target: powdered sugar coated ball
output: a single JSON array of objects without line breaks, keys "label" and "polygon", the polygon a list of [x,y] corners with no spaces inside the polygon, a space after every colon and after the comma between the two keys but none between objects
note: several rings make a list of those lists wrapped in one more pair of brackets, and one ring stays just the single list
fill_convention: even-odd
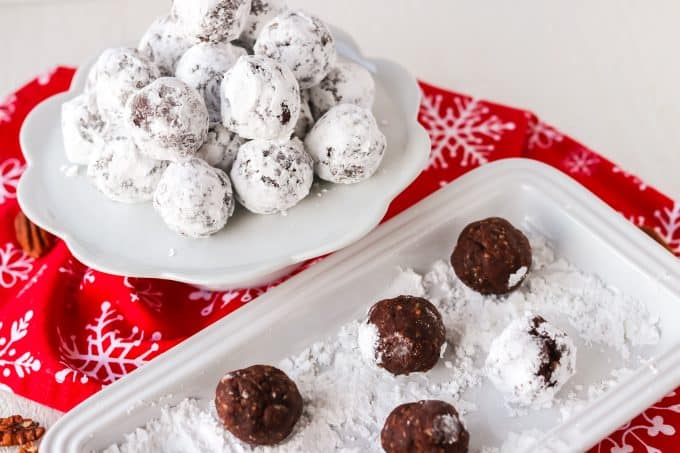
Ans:
[{"label": "powdered sugar coated ball", "polygon": [[237,39],[243,31],[251,9],[251,0],[174,0],[173,7],[173,13],[177,18],[185,34],[195,42],[227,42]]},{"label": "powdered sugar coated ball", "polygon": [[312,158],[305,152],[302,142],[295,138],[287,142],[279,142],[256,140],[247,143],[241,146],[231,171],[231,176],[239,202],[252,212],[259,214],[272,214],[285,211],[293,207],[308,195],[313,182]]},{"label": "powdered sugar coated ball", "polygon": [[246,50],[227,43],[201,43],[189,49],[181,58],[177,64],[175,76],[197,90],[203,97],[208,110],[211,123],[221,122],[221,115],[220,86],[225,73],[232,67],[240,57],[246,55]]},{"label": "powdered sugar coated ball", "polygon": [[85,85],[84,92],[95,96],[94,101],[96,105],[96,91],[95,93],[96,88],[98,75],[98,69],[96,63],[91,66],[88,72]]},{"label": "powdered sugar coated ball", "polygon": [[158,79],[132,96],[126,108],[125,124],[141,151],[150,157],[161,160],[176,160],[194,155],[203,144],[207,136],[209,124],[207,108],[200,94],[181,80],[167,77]]},{"label": "powdered sugar coated ball", "polygon": [[302,140],[304,140],[306,136],[313,126],[315,122],[310,105],[309,92],[308,90],[303,90],[301,94],[301,108],[299,118],[294,130],[295,136]]},{"label": "powdered sugar coated ball", "polygon": [[207,237],[218,232],[225,226],[229,218],[233,214],[235,205],[230,181],[226,173],[219,169],[212,167],[201,159],[193,158],[171,163],[163,175],[154,196],[153,203],[155,209],[170,229],[182,235],[195,238]]},{"label": "powdered sugar coated ball", "polygon": [[222,119],[224,126],[245,138],[268,140],[288,139],[294,130],[300,114],[300,92],[298,84],[290,69],[270,58],[259,56],[244,56],[225,74],[221,89]]},{"label": "powdered sugar coated ball", "polygon": [[138,90],[142,89],[160,76],[157,66],[137,50],[128,48],[114,48],[104,51],[97,61],[96,66],[96,97],[99,110],[105,121],[114,122],[121,122],[125,106],[130,97]]},{"label": "powdered sugar coated ball", "polygon": [[352,104],[342,104],[328,111],[314,126],[305,139],[305,144],[315,163],[315,171],[320,178],[334,183],[351,184],[360,182],[371,177],[377,170],[384,156],[386,145],[386,138],[379,128],[375,119],[370,111]]},{"label": "powdered sugar coated ball", "polygon": [[335,64],[337,56],[334,39],[329,29],[320,19],[301,11],[291,11],[282,13],[264,26],[256,42],[254,49],[255,54],[267,56],[275,59],[291,68],[297,79],[302,89],[310,88],[323,80]]},{"label": "powdered sugar coated ball", "polygon": [[62,104],[61,122],[63,138],[66,155],[69,161],[75,164],[87,165],[91,157],[102,146],[105,124],[98,112],[95,99],[92,94],[82,94]]},{"label": "powdered sugar coated ball", "polygon": [[496,387],[505,394],[508,401],[514,404],[524,406],[544,404],[551,401],[559,390],[575,374],[576,356],[576,347],[567,335],[541,317],[530,314],[526,314],[521,318],[514,321],[492,342],[486,362],[487,375]]},{"label": "powdered sugar coated ball", "polygon": [[264,26],[271,20],[288,9],[285,0],[252,0],[251,10],[247,20],[246,25],[240,38],[243,42],[252,47]]},{"label": "powdered sugar coated ball", "polygon": [[229,172],[240,147],[247,141],[240,137],[235,133],[230,131],[221,125],[213,125],[208,133],[208,137],[206,141],[197,153],[197,157],[201,158],[212,166],[219,168],[227,172]]},{"label": "powdered sugar coated ball", "polygon": [[316,118],[320,117],[333,107],[340,104],[354,104],[369,110],[373,107],[375,96],[375,83],[370,73],[364,67],[352,62],[342,61],[337,64],[319,85],[310,88],[310,98],[313,112]]},{"label": "powdered sugar coated ball", "polygon": [[168,163],[152,159],[140,153],[133,141],[127,138],[118,137],[102,146],[102,150],[93,156],[88,166],[87,174],[93,184],[100,191],[108,198],[114,201],[128,203],[135,203],[148,201],[152,199],[155,190]]},{"label": "powdered sugar coated ball", "polygon": [[138,48],[140,52],[156,64],[163,76],[174,76],[176,63],[180,58],[193,44],[185,37],[174,17],[167,16],[156,19],[145,33],[141,39]]}]

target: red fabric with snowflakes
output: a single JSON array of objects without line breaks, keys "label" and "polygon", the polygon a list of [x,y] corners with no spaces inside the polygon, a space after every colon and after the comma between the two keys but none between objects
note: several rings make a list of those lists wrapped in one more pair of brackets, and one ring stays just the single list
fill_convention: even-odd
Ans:
[{"label": "red fabric with snowflakes", "polygon": [[[253,300],[268,289],[262,288],[212,293],[174,282],[116,277],[88,269],[73,258],[62,242],[45,256],[36,260],[26,256],[16,243],[12,223],[19,209],[16,199],[16,185],[24,167],[18,136],[22,122],[32,108],[47,97],[67,89],[73,74],[73,69],[59,68],[36,79],[0,104],[0,390],[13,392],[64,411],[205,327]],[[430,165],[416,181],[392,203],[387,218],[395,215],[464,173],[488,162],[509,157],[527,157],[545,162],[569,174],[636,224],[654,228],[676,252],[680,255],[680,205],[577,142],[542,122],[534,114],[453,93],[422,83],[423,97],[420,120],[430,133],[433,143]],[[680,429],[680,391],[670,395],[605,440],[593,450],[620,453],[639,451],[679,451]]]}]

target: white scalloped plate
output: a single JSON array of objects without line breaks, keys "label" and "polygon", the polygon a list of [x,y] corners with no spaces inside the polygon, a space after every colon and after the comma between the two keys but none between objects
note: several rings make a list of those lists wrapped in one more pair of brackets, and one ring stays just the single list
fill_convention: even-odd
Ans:
[{"label": "white scalloped plate", "polygon": [[75,257],[88,266],[110,274],[167,279],[213,288],[249,286],[265,283],[278,277],[300,262],[344,248],[366,235],[380,222],[392,200],[416,178],[426,164],[430,148],[429,137],[417,120],[420,98],[420,90],[415,79],[402,67],[392,62],[362,57],[353,41],[344,32],[334,29],[340,54],[367,67],[374,75],[377,91],[374,112],[388,140],[386,156],[377,174],[369,180],[353,186],[325,185],[314,188],[312,194],[285,216],[256,216],[239,209],[223,231],[210,238],[201,240],[184,238],[170,231],[156,214],[150,204],[126,205],[109,201],[87,182],[83,168],[76,177],[66,177],[59,168],[68,164],[63,147],[60,120],[60,105],[83,91],[88,67],[84,65],[76,75],[69,92],[52,97],[35,108],[23,125],[20,140],[28,165],[18,187],[19,202],[26,215],[37,224],[64,240]]}]

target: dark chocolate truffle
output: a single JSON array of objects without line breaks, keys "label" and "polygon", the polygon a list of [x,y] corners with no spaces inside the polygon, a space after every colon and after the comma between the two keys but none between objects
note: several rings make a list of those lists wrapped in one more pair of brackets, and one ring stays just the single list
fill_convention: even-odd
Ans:
[{"label": "dark chocolate truffle", "polygon": [[431,400],[405,404],[394,409],[387,418],[381,433],[381,444],[386,453],[464,453],[468,452],[469,434],[460,420],[457,412],[453,406],[442,401]]},{"label": "dark chocolate truffle", "polygon": [[370,309],[366,323],[361,327],[359,341],[362,353],[379,366],[396,375],[427,371],[435,366],[441,355],[441,349],[445,341],[445,329],[441,315],[435,306],[423,298],[407,296],[401,296],[394,299],[383,300],[377,303]]},{"label": "dark chocolate truffle", "polygon": [[222,378],[217,387],[215,402],[217,412],[226,429],[239,439],[251,445],[275,445],[289,436],[302,413],[303,401],[296,384],[282,371],[274,367],[263,365],[257,365],[229,373]]},{"label": "dark chocolate truffle", "polygon": [[451,262],[456,274],[465,285],[482,294],[488,295],[492,294],[499,295],[506,294],[519,287],[524,280],[531,266],[532,260],[531,246],[525,235],[506,220],[501,218],[490,218],[469,224],[461,234],[451,257]]}]

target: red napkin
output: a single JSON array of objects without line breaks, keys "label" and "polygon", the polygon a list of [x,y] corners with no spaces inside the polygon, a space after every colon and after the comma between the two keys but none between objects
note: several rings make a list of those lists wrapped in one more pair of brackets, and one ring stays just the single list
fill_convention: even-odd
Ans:
[{"label": "red napkin", "polygon": [[[68,88],[74,71],[67,68],[59,68],[32,81],[0,104],[0,390],[14,392],[65,412],[94,393],[202,329],[255,299],[268,288],[239,289],[215,294],[175,282],[116,277],[92,270],[77,262],[61,241],[43,258],[32,259],[22,251],[15,239],[13,221],[19,210],[16,200],[16,185],[25,166],[18,140],[21,125],[28,112],[42,100]],[[433,143],[430,165],[418,179],[392,203],[387,218],[397,214],[467,171],[494,160],[512,157],[528,157],[550,164],[575,178],[635,224],[654,229],[668,245],[680,254],[680,205],[587,148],[542,122],[530,112],[475,99],[422,83],[423,97],[420,120],[430,133]],[[677,451],[680,440],[680,393],[672,393],[605,440],[593,450],[620,453],[651,451]]]}]

